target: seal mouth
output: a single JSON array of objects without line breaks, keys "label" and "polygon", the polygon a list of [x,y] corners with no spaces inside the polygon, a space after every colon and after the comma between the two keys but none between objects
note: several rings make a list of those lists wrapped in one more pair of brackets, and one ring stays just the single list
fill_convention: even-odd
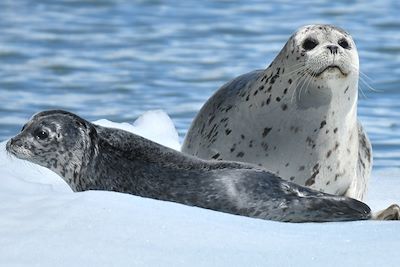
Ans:
[{"label": "seal mouth", "polygon": [[327,71],[330,71],[339,70],[340,72],[343,76],[347,76],[347,72],[346,74],[338,65],[330,65],[326,67],[322,69],[322,70],[315,74],[316,77],[320,76],[323,73]]},{"label": "seal mouth", "polygon": [[13,147],[11,143],[11,140],[9,140],[6,144],[6,151],[10,154],[15,156],[15,151],[14,153]]},{"label": "seal mouth", "polygon": [[7,142],[6,146],[6,150],[8,153],[10,155],[20,159],[28,159],[32,157],[31,153],[28,149],[18,146],[14,145],[11,141],[11,140]]}]

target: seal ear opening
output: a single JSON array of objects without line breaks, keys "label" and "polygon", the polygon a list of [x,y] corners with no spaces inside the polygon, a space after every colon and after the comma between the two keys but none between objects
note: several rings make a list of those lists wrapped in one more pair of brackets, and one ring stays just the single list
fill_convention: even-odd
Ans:
[{"label": "seal ear opening", "polygon": [[94,126],[89,122],[75,115],[74,122],[76,127],[78,128],[82,128],[86,130],[86,132],[88,135],[92,140],[97,138],[97,132]]},{"label": "seal ear opening", "polygon": [[74,119],[74,123],[77,128],[80,129],[86,129],[81,133],[86,133],[92,141],[97,139],[97,132],[95,128],[91,123],[84,120],[79,117],[76,116]]},{"label": "seal ear opening", "polygon": [[77,127],[85,127],[86,128],[85,122],[84,124],[81,120],[75,120],[75,123]]},{"label": "seal ear opening", "polygon": [[92,141],[93,143],[93,141],[98,139],[98,135],[97,131],[93,125],[89,124],[87,125],[86,126],[87,130],[88,128],[88,134],[90,138]]}]

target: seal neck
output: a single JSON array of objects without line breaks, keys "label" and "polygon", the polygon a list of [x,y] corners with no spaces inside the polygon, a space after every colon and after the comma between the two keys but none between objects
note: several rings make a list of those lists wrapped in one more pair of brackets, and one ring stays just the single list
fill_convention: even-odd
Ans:
[{"label": "seal neck", "polygon": [[[183,172],[191,169],[190,163],[187,157],[171,149],[167,148],[141,137],[121,130],[113,129],[115,136],[118,136],[118,141],[102,138],[102,133],[99,137],[97,144],[97,150],[88,162],[88,166],[82,171],[80,180],[85,182],[77,185],[78,191],[89,190],[102,190],[115,191],[147,197],[163,199],[167,199],[165,195],[170,194],[173,187],[170,183],[181,178]],[[187,179],[187,183],[191,183],[192,179]]]},{"label": "seal neck", "polygon": [[321,113],[334,111],[335,114],[344,116],[349,113],[355,110],[358,96],[358,77],[346,77],[348,78],[326,79],[322,83],[320,80],[316,79],[305,87],[303,83],[300,82],[297,86],[296,92],[296,101],[298,110],[307,110],[309,109],[317,111]]},{"label": "seal neck", "polygon": [[[92,163],[97,161],[97,158],[99,154],[99,138],[96,131],[93,126],[89,125],[87,129],[88,134],[83,134],[81,135],[87,138],[81,143],[84,146],[74,151],[74,153],[68,153],[69,158],[65,160],[65,164],[62,165],[64,168],[56,171],[70,186],[74,192],[87,190],[88,180],[90,184],[96,179],[95,175],[90,175],[95,172],[91,171],[93,167]],[[78,151],[82,151],[82,153],[78,153]]]}]

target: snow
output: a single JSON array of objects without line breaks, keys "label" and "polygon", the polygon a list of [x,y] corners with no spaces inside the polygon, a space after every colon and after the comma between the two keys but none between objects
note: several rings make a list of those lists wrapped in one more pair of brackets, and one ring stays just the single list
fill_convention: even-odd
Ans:
[{"label": "snow", "polygon": [[99,120],[94,122],[96,124],[101,125],[106,127],[117,128],[137,134],[153,141],[176,150],[180,150],[179,136],[175,128],[174,124],[168,115],[164,111],[160,110],[155,110],[146,112],[136,120],[133,124],[125,123],[117,123],[104,119]]},{"label": "snow", "polygon": [[[400,222],[363,221],[342,223],[318,223],[295,224],[267,221],[238,216],[166,202],[112,192],[94,191],[73,193],[60,177],[47,169],[9,156],[5,151],[5,141],[0,146],[0,266],[206,266],[398,266],[398,252],[400,248]],[[167,115],[161,111],[146,112],[133,125],[102,120],[95,122],[100,125],[125,129],[152,139],[175,149],[179,149],[179,139],[173,124]],[[399,169],[387,170],[373,172],[368,202],[376,211],[400,200]]]}]

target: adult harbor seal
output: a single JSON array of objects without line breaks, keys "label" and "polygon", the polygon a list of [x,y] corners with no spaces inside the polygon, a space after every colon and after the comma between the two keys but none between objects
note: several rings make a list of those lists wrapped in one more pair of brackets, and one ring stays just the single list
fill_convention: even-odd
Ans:
[{"label": "adult harbor seal", "polygon": [[[66,111],[55,110],[41,112],[37,114],[23,127],[22,131],[7,143],[7,151],[20,159],[24,159],[51,169],[63,178],[74,191],[95,190],[107,190],[133,194],[139,196],[175,202],[240,215],[271,220],[295,222],[317,221],[315,222],[358,220],[368,219],[373,217],[368,206],[360,201],[346,197],[331,195],[313,190],[284,180],[269,172],[249,164],[223,161],[208,161],[193,157],[162,146],[139,136],[122,130],[98,126]],[[390,216],[380,215],[385,219],[397,216],[392,207]]]},{"label": "adult harbor seal", "polygon": [[254,71],[238,77],[222,86],[205,104],[197,115],[187,134],[182,148],[183,152],[205,159],[230,160],[254,163],[265,168],[287,180],[327,193],[347,196],[362,200],[365,195],[372,164],[371,145],[357,118],[358,75],[359,63],[356,46],[352,38],[346,31],[332,25],[309,25],[301,28],[293,34],[278,55],[267,69]]}]

